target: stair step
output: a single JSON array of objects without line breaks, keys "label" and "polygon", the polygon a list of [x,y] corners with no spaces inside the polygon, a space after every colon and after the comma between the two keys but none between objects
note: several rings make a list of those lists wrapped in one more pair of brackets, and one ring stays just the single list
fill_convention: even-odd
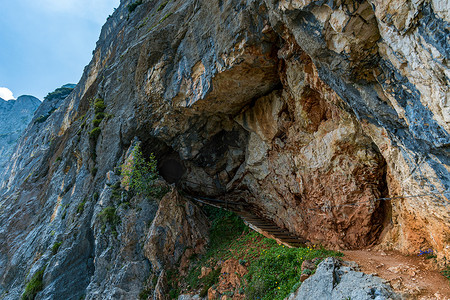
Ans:
[{"label": "stair step", "polygon": [[303,242],[299,239],[295,238],[280,238],[279,239],[288,242],[286,241],[292,242],[296,242],[300,243]]},{"label": "stair step", "polygon": [[249,211],[248,206],[240,203],[216,201],[209,201],[206,199],[201,199],[202,203],[224,208],[235,213],[242,219],[248,223],[273,236],[277,239],[293,247],[305,245],[304,244],[303,240],[290,233],[290,232],[284,229],[279,228],[277,225],[270,221],[259,217]]},{"label": "stair step", "polygon": [[277,234],[277,237],[282,238],[293,238],[295,239],[296,237],[290,234]]},{"label": "stair step", "polygon": [[275,226],[267,225],[255,223],[251,223],[251,224],[260,228],[275,229],[279,229]]}]

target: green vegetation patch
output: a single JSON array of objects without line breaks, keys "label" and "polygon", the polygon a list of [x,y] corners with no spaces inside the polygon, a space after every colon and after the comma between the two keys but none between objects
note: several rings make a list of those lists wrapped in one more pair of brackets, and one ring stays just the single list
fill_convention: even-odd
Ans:
[{"label": "green vegetation patch", "polygon": [[[177,269],[169,269],[167,272],[167,284],[169,291],[169,298],[172,299],[178,299],[178,298],[180,294],[180,289],[178,288],[178,284],[180,276],[180,275]],[[156,286],[157,282],[157,278],[155,276],[154,279],[153,285]]]},{"label": "green vegetation patch", "polygon": [[146,289],[142,290],[139,294],[139,299],[142,300],[147,300],[152,294],[153,290],[151,289]]},{"label": "green vegetation patch", "polygon": [[[191,267],[185,279],[185,284],[189,290],[197,290],[201,288],[201,293],[206,293],[208,289],[216,283],[216,276],[214,272],[220,272],[220,268],[216,268],[217,262],[234,258],[247,267],[248,273],[242,280],[242,292],[245,293],[246,299],[259,299],[264,300],[283,299],[300,286],[301,266],[304,261],[316,258],[316,265],[324,258],[332,256],[342,256],[341,252],[330,251],[317,246],[302,248],[290,248],[277,244],[274,240],[266,238],[260,234],[249,229],[238,216],[230,212],[206,206],[205,210],[212,222],[210,233],[210,242],[208,250],[203,256],[196,258],[191,258]],[[198,279],[202,267],[209,267],[216,271],[209,273],[212,278],[208,276]]]},{"label": "green vegetation patch", "polygon": [[82,202],[78,204],[77,209],[77,214],[82,214],[84,212],[84,208],[86,203],[86,197]]},{"label": "green vegetation patch", "polygon": [[144,159],[144,158],[139,145],[136,145],[133,149],[132,153],[128,159],[121,165],[122,186],[127,186],[136,193],[149,197],[163,198],[161,197],[167,193],[167,189],[161,186],[156,186],[156,181],[158,178],[157,161],[154,155],[152,153],[148,159],[149,160]]},{"label": "green vegetation patch", "polygon": [[43,267],[35,273],[31,279],[27,284],[21,298],[23,300],[33,300],[38,292],[42,291],[44,286],[43,283],[43,276],[46,267]]},{"label": "green vegetation patch", "polygon": [[169,13],[168,13],[158,22],[161,23],[168,18],[174,13],[171,12]]},{"label": "green vegetation patch", "polygon": [[162,5],[161,3],[157,9],[157,12],[162,11],[166,6],[169,2],[170,1],[166,1],[162,3]]},{"label": "green vegetation patch", "polygon": [[301,266],[304,261],[319,258],[316,263],[316,266],[323,258],[333,256],[335,257],[342,256],[342,253],[323,249],[324,248],[314,249],[317,247],[297,248],[290,248],[277,244],[271,239],[272,244],[269,248],[262,250],[259,257],[249,266],[249,273],[245,276],[248,282],[245,291],[246,296],[251,299],[283,299],[295,290],[292,288],[299,282],[301,274]]},{"label": "green vegetation patch", "polygon": [[[94,160],[96,159],[96,147],[98,139],[101,133],[100,124],[105,117],[105,115],[104,111],[106,108],[106,106],[103,99],[99,98],[96,98],[92,104],[93,104],[94,111],[95,115],[93,121],[92,120],[93,129],[89,132],[89,136],[90,140],[92,143],[92,148],[91,153]],[[92,171],[91,174],[95,175]]]},{"label": "green vegetation patch", "polygon": [[208,293],[208,289],[219,281],[219,278],[221,269],[219,268],[217,268],[209,273],[204,279],[204,285],[200,292],[200,297],[206,297]]},{"label": "green vegetation patch", "polygon": [[97,140],[101,132],[101,129],[98,127],[96,127],[92,129],[89,133],[90,140],[91,139],[95,141]]},{"label": "green vegetation patch", "polygon": [[105,114],[104,111],[106,108],[106,106],[103,99],[99,98],[97,98],[94,102],[94,108],[95,116],[92,122],[92,123],[95,129],[96,128],[100,125],[101,121],[105,118]]},{"label": "green vegetation patch", "polygon": [[101,230],[102,228],[102,232],[105,232],[107,225],[109,225],[111,229],[112,234],[117,237],[117,227],[120,223],[120,218],[117,214],[116,212],[116,208],[110,206],[105,208],[100,212],[98,216],[102,225]]},{"label": "green vegetation patch", "polygon": [[58,98],[64,99],[65,98],[72,92],[73,88],[63,87],[59,88],[58,88],[54,91],[48,94],[43,98],[48,101]]},{"label": "green vegetation patch", "polygon": [[98,114],[103,113],[106,108],[106,106],[103,99],[99,98],[96,98],[94,102],[94,110],[95,114]]},{"label": "green vegetation patch", "polygon": [[42,115],[38,117],[35,121],[35,125],[37,123],[44,123],[57,108],[52,108],[46,115]]},{"label": "green vegetation patch", "polygon": [[131,13],[137,8],[137,7],[143,3],[142,0],[139,0],[135,2],[128,5],[127,8],[130,14]]},{"label": "green vegetation patch", "polygon": [[94,127],[98,127],[100,124],[102,120],[103,119],[94,119],[92,122],[92,123]]},{"label": "green vegetation patch", "polygon": [[112,191],[111,195],[111,199],[117,202],[121,202],[122,198],[122,194],[123,190],[122,191],[120,184],[120,180],[113,185],[111,187]]},{"label": "green vegetation patch", "polygon": [[448,279],[450,280],[450,266],[447,266],[443,271],[442,269],[442,274]]},{"label": "green vegetation patch", "polygon": [[58,251],[62,243],[62,241],[58,242],[55,242],[52,247],[52,253],[53,255],[57,254]]}]

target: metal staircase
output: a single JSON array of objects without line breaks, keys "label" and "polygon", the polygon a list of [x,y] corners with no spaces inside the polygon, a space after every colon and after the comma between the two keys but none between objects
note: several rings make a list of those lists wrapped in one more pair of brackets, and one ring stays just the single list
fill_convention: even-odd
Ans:
[{"label": "metal staircase", "polygon": [[222,200],[203,197],[185,195],[186,198],[204,204],[234,212],[236,214],[248,224],[250,228],[262,234],[268,238],[274,239],[279,243],[291,247],[301,247],[306,245],[308,241],[292,234],[288,231],[277,226],[274,222],[255,213],[250,205],[243,203],[226,201]]}]

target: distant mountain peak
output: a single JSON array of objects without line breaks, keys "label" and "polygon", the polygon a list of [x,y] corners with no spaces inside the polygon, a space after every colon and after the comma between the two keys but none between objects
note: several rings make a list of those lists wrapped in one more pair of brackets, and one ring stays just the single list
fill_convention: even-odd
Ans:
[{"label": "distant mountain peak", "polygon": [[21,102],[30,102],[37,103],[39,105],[41,102],[38,98],[31,95],[21,95],[15,100],[12,101]]},{"label": "distant mountain peak", "polygon": [[0,97],[0,176],[3,171],[5,166],[8,162],[17,140],[32,119],[35,112],[42,102],[39,99],[30,95],[23,95],[14,100],[5,100]]}]

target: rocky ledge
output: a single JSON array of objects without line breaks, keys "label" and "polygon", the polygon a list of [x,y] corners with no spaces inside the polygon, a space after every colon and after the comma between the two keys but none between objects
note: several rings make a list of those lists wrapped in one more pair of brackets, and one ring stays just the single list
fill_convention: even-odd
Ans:
[{"label": "rocky ledge", "polygon": [[394,292],[391,286],[385,281],[378,277],[366,274],[358,271],[357,265],[348,263],[344,263],[334,258],[328,258],[319,264],[314,275],[305,280],[295,293],[289,296],[287,300],[314,300],[319,299],[328,300],[341,299],[364,300],[370,299],[381,300],[400,300],[402,298]]}]

